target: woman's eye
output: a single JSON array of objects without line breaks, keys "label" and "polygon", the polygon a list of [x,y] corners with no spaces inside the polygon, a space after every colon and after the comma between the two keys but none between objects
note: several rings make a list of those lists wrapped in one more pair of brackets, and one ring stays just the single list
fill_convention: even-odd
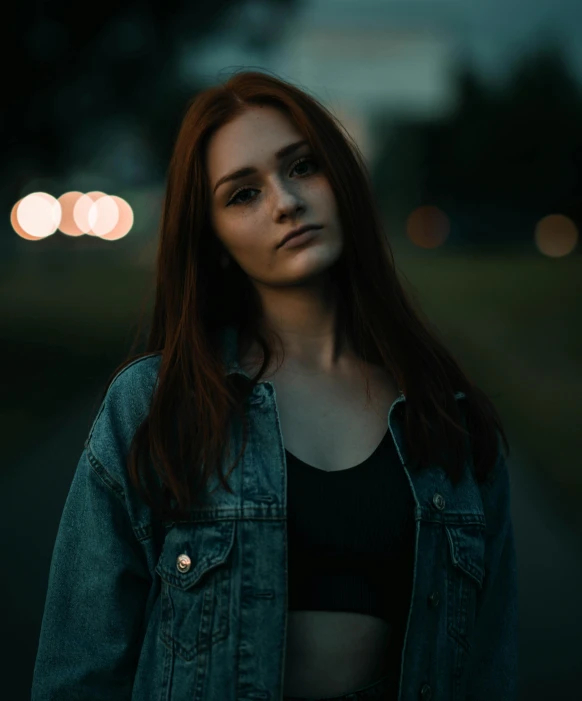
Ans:
[{"label": "woman's eye", "polygon": [[[254,188],[250,188],[246,187],[236,191],[232,197],[229,201],[226,206],[242,204],[246,204],[251,201],[249,199],[241,200],[239,198],[240,195],[248,191],[257,190]],[[297,167],[307,162],[311,162],[312,164],[316,165],[316,161],[310,157],[304,157],[298,161],[294,164],[291,170],[292,171]],[[307,174],[303,175],[298,176],[300,177],[307,177]]]}]

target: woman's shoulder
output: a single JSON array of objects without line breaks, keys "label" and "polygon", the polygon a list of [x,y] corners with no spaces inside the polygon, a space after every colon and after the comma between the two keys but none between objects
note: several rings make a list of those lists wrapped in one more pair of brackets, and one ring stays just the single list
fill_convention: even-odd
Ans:
[{"label": "woman's shoulder", "polygon": [[97,458],[108,453],[115,447],[123,452],[127,450],[135,432],[148,413],[158,377],[161,353],[152,353],[138,358],[123,367],[111,380],[91,427],[85,444]]}]

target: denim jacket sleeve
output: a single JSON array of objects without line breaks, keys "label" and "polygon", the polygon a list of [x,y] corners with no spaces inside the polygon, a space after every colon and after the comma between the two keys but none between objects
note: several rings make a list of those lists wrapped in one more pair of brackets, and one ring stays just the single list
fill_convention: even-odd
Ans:
[{"label": "denim jacket sleeve", "polygon": [[518,655],[518,592],[516,556],[513,527],[510,509],[510,487],[508,471],[504,455],[499,451],[491,482],[481,486],[486,522],[486,543],[485,580],[478,604],[475,633],[467,670],[467,701],[517,701]]},{"label": "denim jacket sleeve", "polygon": [[145,557],[131,525],[123,490],[86,446],[79,460],[64,507],[52,555],[46,599],[32,684],[32,701],[125,701],[130,700],[140,644],[140,633],[146,600],[150,586],[150,576]]}]

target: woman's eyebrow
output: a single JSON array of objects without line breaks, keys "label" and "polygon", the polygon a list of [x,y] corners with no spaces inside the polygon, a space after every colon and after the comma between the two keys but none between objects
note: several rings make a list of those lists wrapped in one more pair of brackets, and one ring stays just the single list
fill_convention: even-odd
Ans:
[{"label": "woman's eyebrow", "polygon": [[[257,168],[249,166],[246,166],[235,171],[219,179],[214,188],[213,193],[215,194],[219,186],[229,181],[235,180],[257,172]],[[292,153],[300,147],[309,143],[305,140],[301,140],[287,145],[281,148],[275,155],[276,159],[280,160]]]}]

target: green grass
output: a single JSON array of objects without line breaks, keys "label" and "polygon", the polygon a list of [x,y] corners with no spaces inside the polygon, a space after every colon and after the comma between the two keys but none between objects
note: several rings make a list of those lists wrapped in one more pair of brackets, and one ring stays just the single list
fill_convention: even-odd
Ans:
[{"label": "green grass", "polygon": [[528,463],[559,496],[573,520],[580,524],[579,501],[582,496],[582,433],[580,429],[582,396],[582,260],[578,254],[565,259],[549,259],[533,254],[529,256],[497,256],[474,259],[468,256],[440,257],[435,261],[426,256],[397,260],[397,267],[405,276],[404,285],[411,290],[462,366],[495,403],[507,428],[510,439],[515,441]]}]

